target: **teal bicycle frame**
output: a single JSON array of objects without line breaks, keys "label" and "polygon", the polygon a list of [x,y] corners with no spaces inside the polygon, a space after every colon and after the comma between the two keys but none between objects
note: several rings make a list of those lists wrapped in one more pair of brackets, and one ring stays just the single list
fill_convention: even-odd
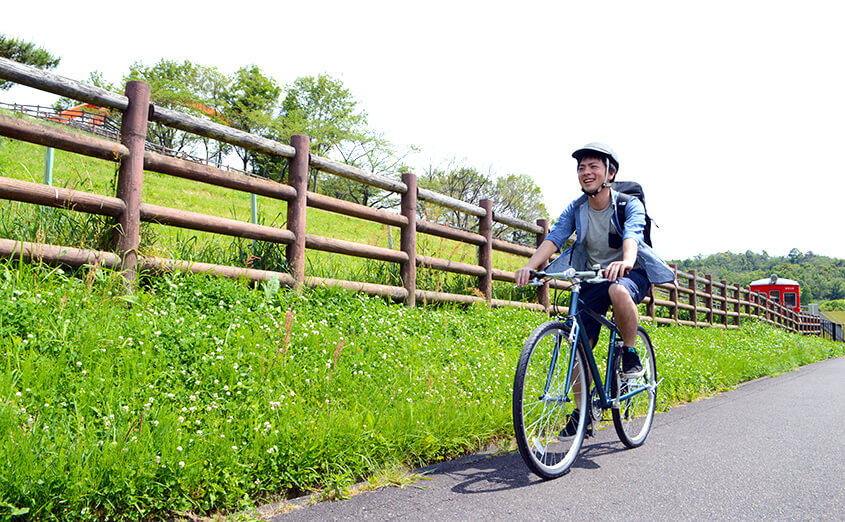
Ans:
[{"label": "teal bicycle frame", "polygon": [[[611,399],[609,387],[612,381],[613,363],[617,348],[618,330],[614,322],[588,308],[584,305],[583,311],[579,308],[584,304],[579,301],[581,281],[575,281],[572,286],[569,311],[564,322],[570,327],[568,342],[569,346],[582,346],[585,351],[585,356],[599,396],[599,406],[603,409],[618,408],[620,402],[649,389],[649,386],[638,386],[619,397]],[[605,380],[601,380],[599,370],[594,356],[593,349],[579,315],[581,313],[586,313],[610,330],[610,339],[608,351]],[[568,397],[572,380],[572,369],[575,363],[575,351],[570,349],[565,386],[565,392],[563,397]],[[557,341],[552,359],[546,384],[546,394],[551,385],[554,371],[559,356],[560,342]]]}]

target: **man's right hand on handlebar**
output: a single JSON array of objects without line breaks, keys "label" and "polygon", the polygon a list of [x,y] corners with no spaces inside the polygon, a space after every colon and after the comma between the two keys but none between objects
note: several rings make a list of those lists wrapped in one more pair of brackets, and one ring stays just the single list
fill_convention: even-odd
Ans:
[{"label": "man's right hand on handlebar", "polygon": [[519,269],[515,272],[515,286],[523,286],[529,283],[531,279],[531,273],[534,269],[528,266],[526,266]]}]

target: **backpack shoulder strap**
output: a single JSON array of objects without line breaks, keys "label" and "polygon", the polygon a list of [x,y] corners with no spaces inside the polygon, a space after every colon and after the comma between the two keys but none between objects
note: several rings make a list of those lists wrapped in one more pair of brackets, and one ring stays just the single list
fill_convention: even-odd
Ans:
[{"label": "backpack shoulder strap", "polygon": [[626,219],[626,208],[628,203],[633,197],[632,195],[622,192],[618,192],[617,198],[616,209],[617,220],[619,224],[620,228],[620,232],[624,232],[624,227]]}]

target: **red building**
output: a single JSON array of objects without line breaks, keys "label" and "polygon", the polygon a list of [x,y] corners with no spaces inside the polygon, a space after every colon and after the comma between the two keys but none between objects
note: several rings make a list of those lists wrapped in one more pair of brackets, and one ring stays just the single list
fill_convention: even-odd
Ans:
[{"label": "red building", "polygon": [[776,275],[772,275],[770,278],[757,280],[753,282],[749,285],[750,289],[766,295],[772,300],[779,303],[783,306],[800,313],[800,286],[798,282],[790,279],[780,278]]}]

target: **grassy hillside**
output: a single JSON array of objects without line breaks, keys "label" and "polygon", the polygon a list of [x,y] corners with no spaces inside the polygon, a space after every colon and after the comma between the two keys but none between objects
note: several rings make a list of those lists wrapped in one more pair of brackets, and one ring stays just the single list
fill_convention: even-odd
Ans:
[{"label": "grassy hillside", "polygon": [[[241,509],[317,488],[327,499],[343,495],[350,484],[368,479],[374,486],[403,480],[400,470],[460,455],[499,440],[504,451],[512,451],[511,392],[514,368],[524,339],[547,316],[525,310],[443,307],[409,309],[374,298],[326,288],[298,294],[267,286],[255,288],[238,281],[198,276],[173,276],[146,280],[138,296],[122,297],[120,276],[102,270],[72,275],[48,267],[0,263],[0,461],[0,516],[23,511],[32,520],[153,519],[188,512],[205,514]],[[844,354],[845,345],[796,335],[750,323],[741,330],[648,327],[658,353],[659,409],[727,389],[742,381],[791,370],[801,364]]]},{"label": "grassy hillside", "polygon": [[[45,266],[0,260],[0,466],[0,517],[39,520],[155,519],[233,511],[319,489],[326,499],[345,495],[349,485],[365,479],[374,486],[406,481],[402,470],[470,452],[493,442],[513,452],[510,402],[514,368],[524,339],[547,316],[525,310],[443,306],[409,309],[379,299],[328,288],[295,293],[273,286],[199,276],[142,277],[138,294],[125,296],[119,274],[93,269],[71,273]],[[743,381],[845,353],[845,345],[796,335],[751,322],[739,330],[648,327],[658,353],[659,409],[727,389]],[[102,218],[14,203],[0,204],[0,236],[71,245],[95,245],[108,235],[110,224]],[[258,253],[271,268],[281,268],[282,250],[257,243],[151,225],[144,229],[145,253],[234,264]],[[147,172],[144,197],[146,202],[243,220],[249,217],[249,196]],[[56,151],[55,185],[112,195],[115,165]],[[398,232],[382,226],[310,209],[309,233],[383,246],[398,245]],[[394,282],[395,266],[311,251],[308,270],[311,275]],[[44,149],[0,138],[0,175],[40,182]],[[420,239],[421,252],[462,262],[475,262],[475,249],[446,240]],[[420,283],[434,289],[469,289],[474,280],[421,271]],[[284,203],[259,199],[266,225],[283,222]],[[519,257],[497,254],[496,267],[511,270],[521,265]],[[497,292],[508,293],[510,285],[498,285]]]},{"label": "grassy hillside", "polygon": [[822,313],[831,320],[836,323],[845,325],[845,311],[825,311]]},{"label": "grassy hillside", "polygon": [[[142,253],[150,255],[224,264],[250,265],[261,269],[284,270],[284,246],[236,239],[224,236],[178,229],[156,224],[144,224],[142,232]],[[244,221],[250,220],[250,199],[248,194],[151,172],[144,172],[143,202]],[[101,236],[108,234],[109,220],[71,212],[55,211],[50,216],[62,215],[63,224],[52,234],[45,230],[47,215],[31,205],[0,203],[0,231],[5,237],[33,241],[44,241],[73,246],[104,246],[105,242],[81,229],[97,230]],[[388,248],[399,249],[399,229],[314,209],[308,209],[307,233]],[[55,151],[53,185],[113,196],[116,183],[116,164],[61,151]],[[398,265],[315,251],[309,251],[306,258],[308,275],[399,285]],[[0,176],[36,182],[43,181],[44,147],[7,139],[0,139]],[[476,248],[462,243],[420,234],[418,238],[418,251],[422,254],[465,263],[477,263]],[[477,283],[477,279],[421,269],[418,275],[418,286],[425,289],[469,293]],[[258,196],[259,221],[264,225],[285,226],[286,202]],[[513,271],[524,264],[524,258],[494,251],[494,268]],[[530,293],[496,282],[493,287],[497,298],[517,299]],[[58,232],[69,227],[79,232],[72,238],[58,237]]]}]

